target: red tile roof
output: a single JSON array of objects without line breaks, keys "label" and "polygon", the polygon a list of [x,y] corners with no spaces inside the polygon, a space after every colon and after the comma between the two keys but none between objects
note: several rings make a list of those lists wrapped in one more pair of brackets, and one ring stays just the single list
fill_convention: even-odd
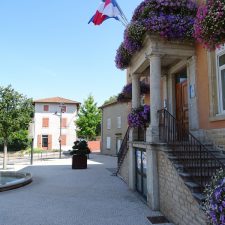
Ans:
[{"label": "red tile roof", "polygon": [[62,103],[71,104],[75,104],[80,105],[81,103],[79,102],[64,98],[58,97],[53,97],[51,98],[47,98],[35,100],[32,102],[37,103]]}]

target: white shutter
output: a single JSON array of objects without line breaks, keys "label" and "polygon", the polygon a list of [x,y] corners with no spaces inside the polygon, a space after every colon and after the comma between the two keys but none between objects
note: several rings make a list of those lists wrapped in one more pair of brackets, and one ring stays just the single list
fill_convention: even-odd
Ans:
[{"label": "white shutter", "polygon": [[107,137],[107,149],[110,149],[111,147],[111,137]]},{"label": "white shutter", "polygon": [[121,117],[119,117],[121,116],[117,117],[117,128],[121,128]]},{"label": "white shutter", "polygon": [[111,118],[108,118],[107,121],[107,128],[108,130],[111,129]]}]

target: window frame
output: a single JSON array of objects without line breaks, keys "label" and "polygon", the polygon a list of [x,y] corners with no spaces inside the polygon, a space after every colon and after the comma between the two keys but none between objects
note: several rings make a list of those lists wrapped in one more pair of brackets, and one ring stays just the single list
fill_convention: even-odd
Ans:
[{"label": "window frame", "polygon": [[[49,139],[48,135],[42,135],[41,138],[42,143],[41,144],[42,148],[48,148],[48,144],[49,140],[47,139]],[[44,144],[47,144],[47,146],[44,146]],[[47,140],[47,142],[46,142],[43,140]]]},{"label": "window frame", "polygon": [[216,67],[217,83],[217,88],[218,86],[217,90],[218,102],[218,110],[219,114],[225,114],[225,108],[224,110],[225,105],[223,105],[223,97],[222,82],[221,77],[222,73],[221,75],[222,70],[225,70],[225,64],[221,66],[219,66],[219,58],[224,55],[225,55],[225,44],[222,48],[218,49],[216,49]]}]

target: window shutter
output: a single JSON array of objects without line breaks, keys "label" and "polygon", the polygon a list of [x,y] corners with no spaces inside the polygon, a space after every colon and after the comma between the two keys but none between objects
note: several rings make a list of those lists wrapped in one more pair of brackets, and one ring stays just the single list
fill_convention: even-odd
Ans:
[{"label": "window shutter", "polygon": [[117,128],[121,128],[121,117],[119,117],[121,116],[117,117]]},{"label": "window shutter", "polygon": [[66,145],[66,135],[61,135],[61,145]]},{"label": "window shutter", "polygon": [[48,149],[51,150],[52,150],[52,135],[48,135]]},{"label": "window shutter", "polygon": [[42,118],[42,127],[46,128],[49,127],[49,118]]},{"label": "window shutter", "polygon": [[42,147],[42,137],[43,136],[39,135],[37,137],[37,147],[40,148]]},{"label": "window shutter", "polygon": [[107,129],[111,129],[111,118],[108,118],[107,121]]},{"label": "window shutter", "polygon": [[67,126],[67,118],[62,118],[62,128],[66,128]]},{"label": "window shutter", "polygon": [[111,147],[111,137],[107,137],[107,149],[110,149]]}]

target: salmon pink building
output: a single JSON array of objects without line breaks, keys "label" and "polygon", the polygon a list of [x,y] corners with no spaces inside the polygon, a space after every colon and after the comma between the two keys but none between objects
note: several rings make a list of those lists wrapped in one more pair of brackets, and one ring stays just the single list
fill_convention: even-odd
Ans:
[{"label": "salmon pink building", "polygon": [[77,117],[77,113],[79,108],[80,103],[76,101],[71,100],[59,97],[53,97],[51,98],[39,99],[34,101],[35,110],[34,121],[34,148],[38,148],[46,150],[60,149],[60,141],[61,143],[61,150],[68,150],[72,148],[73,142],[77,139],[75,122]]}]

